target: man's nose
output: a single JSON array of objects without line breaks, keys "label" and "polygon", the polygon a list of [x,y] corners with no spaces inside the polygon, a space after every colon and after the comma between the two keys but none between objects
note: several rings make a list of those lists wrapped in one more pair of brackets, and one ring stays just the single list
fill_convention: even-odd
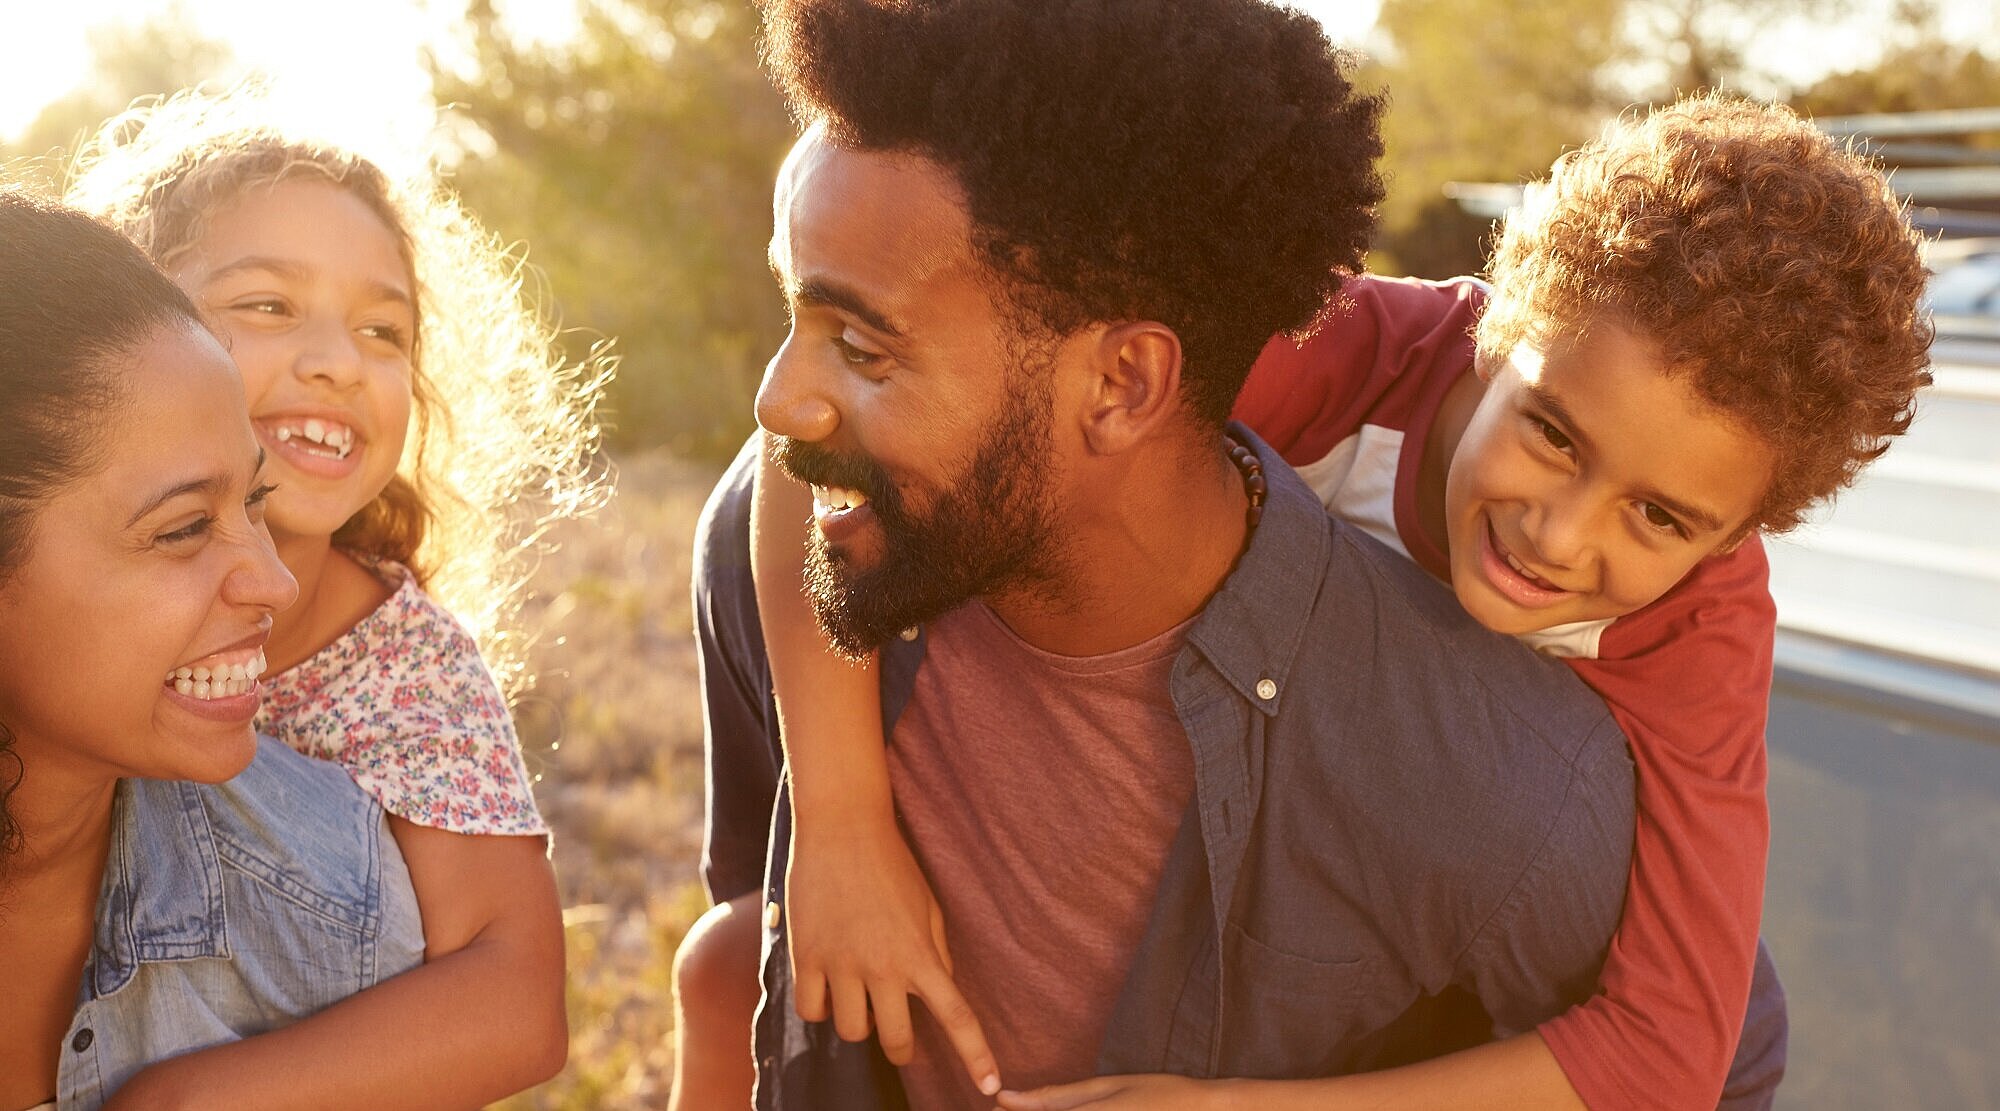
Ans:
[{"label": "man's nose", "polygon": [[824,441],[832,435],[839,423],[838,411],[825,392],[808,360],[800,357],[790,336],[768,363],[756,397],[755,410],[758,423],[766,432],[808,442]]}]

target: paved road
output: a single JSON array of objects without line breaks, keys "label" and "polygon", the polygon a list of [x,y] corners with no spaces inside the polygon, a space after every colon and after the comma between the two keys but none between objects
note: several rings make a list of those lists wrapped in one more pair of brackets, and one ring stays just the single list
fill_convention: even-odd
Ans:
[{"label": "paved road", "polygon": [[1957,1111],[2000,1107],[2000,676],[1929,674],[1931,700],[1926,700],[1926,671],[1884,660],[1871,671],[1885,685],[1917,693],[1913,699],[1851,681],[1871,668],[1849,669],[1848,681],[1828,678],[1836,669],[1782,670],[1774,692],[1770,733],[1773,841],[1764,929],[1788,992],[1792,1020],[1791,1063],[1779,1107],[1801,1111]]}]

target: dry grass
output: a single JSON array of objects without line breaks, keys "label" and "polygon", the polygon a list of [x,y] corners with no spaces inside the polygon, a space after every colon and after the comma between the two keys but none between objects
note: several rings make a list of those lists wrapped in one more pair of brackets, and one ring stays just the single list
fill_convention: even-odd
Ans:
[{"label": "dry grass", "polygon": [[652,454],[621,462],[615,500],[591,521],[571,525],[552,538],[525,611],[526,627],[535,635],[528,662],[536,684],[521,700],[516,715],[543,811],[556,832],[555,864],[568,922],[570,1063],[558,1078],[498,1105],[510,1111],[650,1108],[665,1103],[672,1067],[669,973],[673,951],[705,904],[697,876],[702,809],[701,717],[690,622],[689,573],[692,525],[720,470]]}]

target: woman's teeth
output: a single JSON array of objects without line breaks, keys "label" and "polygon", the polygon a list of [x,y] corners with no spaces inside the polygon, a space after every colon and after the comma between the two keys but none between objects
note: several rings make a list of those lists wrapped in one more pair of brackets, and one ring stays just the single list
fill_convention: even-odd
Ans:
[{"label": "woman's teeth", "polygon": [[866,496],[857,491],[844,488],[814,485],[811,489],[816,511],[821,514],[858,508],[867,504]]},{"label": "woman's teeth", "polygon": [[168,674],[165,680],[180,694],[206,700],[237,696],[247,693],[255,686],[257,678],[267,669],[264,653],[260,650],[252,659],[235,663],[178,668]]},{"label": "woman's teeth", "polygon": [[317,419],[281,423],[274,428],[274,436],[283,444],[297,439],[304,440],[314,447],[301,446],[304,450],[334,458],[345,458],[351,451],[355,438],[353,430],[343,424]]}]

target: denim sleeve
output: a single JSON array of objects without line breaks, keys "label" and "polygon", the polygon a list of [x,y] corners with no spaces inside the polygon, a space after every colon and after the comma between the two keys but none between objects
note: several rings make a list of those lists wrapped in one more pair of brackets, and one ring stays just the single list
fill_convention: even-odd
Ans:
[{"label": "denim sleeve", "polygon": [[781,764],[775,709],[751,574],[749,527],[752,488],[761,440],[753,434],[722,477],[700,514],[694,543],[692,587],[699,678],[703,698],[706,804],[702,877],[711,901],[721,902],[761,888]]},{"label": "denim sleeve", "polygon": [[1581,747],[1561,813],[1542,845],[1499,909],[1472,940],[1460,962],[1459,981],[1477,995],[1492,1018],[1496,1038],[1526,1031],[1592,994],[1622,909],[1634,830],[1633,768],[1622,735],[1607,716],[1596,733]]}]

